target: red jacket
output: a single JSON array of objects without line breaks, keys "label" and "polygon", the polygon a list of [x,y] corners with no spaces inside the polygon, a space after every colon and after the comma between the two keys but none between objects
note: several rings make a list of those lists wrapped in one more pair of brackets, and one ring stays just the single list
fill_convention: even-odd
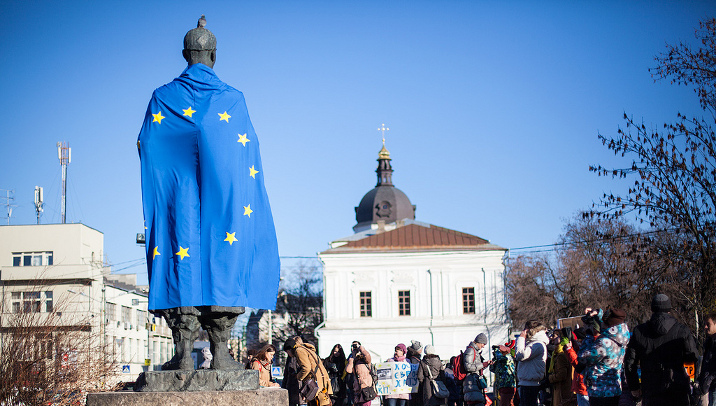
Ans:
[{"label": "red jacket", "polygon": [[[578,373],[575,368],[573,375],[571,390],[575,393],[582,395],[588,395],[586,387],[584,383],[584,379],[582,374]],[[577,354],[573,347],[566,350],[567,357],[569,361],[572,366],[576,367],[578,363]]]}]

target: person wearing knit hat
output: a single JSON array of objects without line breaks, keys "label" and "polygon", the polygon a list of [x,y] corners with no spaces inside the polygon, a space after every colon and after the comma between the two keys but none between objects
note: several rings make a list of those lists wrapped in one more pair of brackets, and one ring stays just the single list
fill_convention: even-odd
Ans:
[{"label": "person wearing knit hat", "polygon": [[[410,398],[410,394],[406,393],[401,393],[399,394],[389,394],[384,397],[386,406],[406,406]],[[394,351],[394,356],[386,360],[386,362],[406,362],[407,347],[404,343],[400,343],[395,346]]]},{"label": "person wearing knit hat", "polygon": [[488,341],[487,342],[487,337],[484,333],[480,333],[475,337],[474,342],[480,344],[487,345]]},{"label": "person wearing knit hat", "polygon": [[429,406],[446,405],[447,398],[438,397],[435,388],[436,384],[431,381],[444,383],[445,379],[445,374],[443,370],[443,364],[436,352],[434,346],[427,344],[424,348],[425,355],[421,361],[417,373],[417,377],[419,384],[417,397],[421,400],[420,405]]},{"label": "person wearing knit hat", "polygon": [[699,353],[695,338],[687,326],[678,322],[670,313],[672,306],[670,298],[664,294],[656,294],[651,301],[652,317],[645,323],[638,325],[635,329],[627,347],[625,363],[625,373],[628,386],[634,397],[643,398],[643,405],[689,405],[690,379],[684,368],[684,364],[696,362]]},{"label": "person wearing knit hat", "polygon": [[483,332],[476,336],[474,340],[470,341],[463,355],[463,362],[467,376],[463,382],[464,401],[468,404],[477,404],[478,400],[484,402],[484,392],[476,383],[483,369],[491,364],[485,361],[481,353],[482,349],[487,345],[487,337]]}]

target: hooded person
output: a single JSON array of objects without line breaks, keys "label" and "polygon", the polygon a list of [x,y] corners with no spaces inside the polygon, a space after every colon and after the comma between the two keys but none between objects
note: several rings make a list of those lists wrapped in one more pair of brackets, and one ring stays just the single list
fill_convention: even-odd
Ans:
[{"label": "hooded person", "polygon": [[330,377],[323,363],[318,356],[314,345],[309,343],[298,344],[294,339],[289,338],[284,344],[284,350],[296,359],[298,369],[296,379],[304,384],[310,379],[314,379],[318,386],[318,392],[315,398],[307,402],[308,405],[315,406],[330,406],[332,403],[330,397],[333,393],[330,381]]},{"label": "hooded person", "polygon": [[672,308],[670,298],[664,294],[658,294],[653,297],[651,305],[652,315],[649,321],[637,326],[628,345],[625,366],[627,384],[634,397],[642,397],[644,406],[663,405],[689,405],[690,379],[685,370],[684,363],[696,361],[698,352],[696,341],[688,327],[680,323],[669,313]]},{"label": "hooded person", "polygon": [[532,320],[525,323],[525,327],[517,339],[515,347],[515,358],[518,363],[517,368],[518,387],[521,406],[536,406],[540,388],[540,383],[545,376],[546,372],[547,346],[549,342],[546,332],[546,328],[540,321]]},{"label": "hooded person", "polygon": [[621,373],[626,351],[630,338],[630,333],[626,323],[626,313],[619,309],[612,309],[607,315],[601,327],[599,335],[595,337],[588,334],[581,345],[578,356],[578,360],[586,365],[583,371],[584,380],[591,404],[618,406],[622,391],[621,380]]}]

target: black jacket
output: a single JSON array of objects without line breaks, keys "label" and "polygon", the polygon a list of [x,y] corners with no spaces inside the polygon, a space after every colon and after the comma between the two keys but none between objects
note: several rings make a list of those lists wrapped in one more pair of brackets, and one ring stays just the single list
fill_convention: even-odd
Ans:
[{"label": "black jacket", "polygon": [[284,389],[288,390],[289,400],[289,406],[299,405],[300,401],[299,393],[300,391],[300,386],[297,377],[298,366],[296,358],[289,355],[287,358],[284,373],[284,377],[281,386]]},{"label": "black jacket", "polygon": [[712,391],[712,388],[716,389],[716,337],[708,336],[704,343],[704,348],[703,357],[701,365],[701,370],[698,381],[704,393]]},{"label": "black jacket", "polygon": [[[649,321],[636,327],[628,344],[624,364],[627,382],[630,390],[636,390],[641,389],[645,398],[665,399],[674,396],[681,398],[689,394],[689,378],[684,368],[684,362],[696,362],[698,351],[696,341],[688,327],[676,321],[674,317],[667,313],[654,313]],[[641,369],[641,385],[638,376],[639,365]]]}]

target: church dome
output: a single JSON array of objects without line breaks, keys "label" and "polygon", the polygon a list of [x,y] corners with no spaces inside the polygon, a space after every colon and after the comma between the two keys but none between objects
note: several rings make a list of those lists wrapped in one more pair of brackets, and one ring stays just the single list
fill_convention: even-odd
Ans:
[{"label": "church dome", "polygon": [[375,188],[366,193],[361,200],[359,206],[355,207],[357,224],[353,228],[356,233],[367,229],[377,228],[378,222],[390,223],[404,219],[409,219],[414,220],[416,207],[412,205],[406,194],[392,184],[392,168],[390,163],[391,159],[388,151],[383,144],[383,147],[379,153],[377,173],[378,177],[378,182]]}]

